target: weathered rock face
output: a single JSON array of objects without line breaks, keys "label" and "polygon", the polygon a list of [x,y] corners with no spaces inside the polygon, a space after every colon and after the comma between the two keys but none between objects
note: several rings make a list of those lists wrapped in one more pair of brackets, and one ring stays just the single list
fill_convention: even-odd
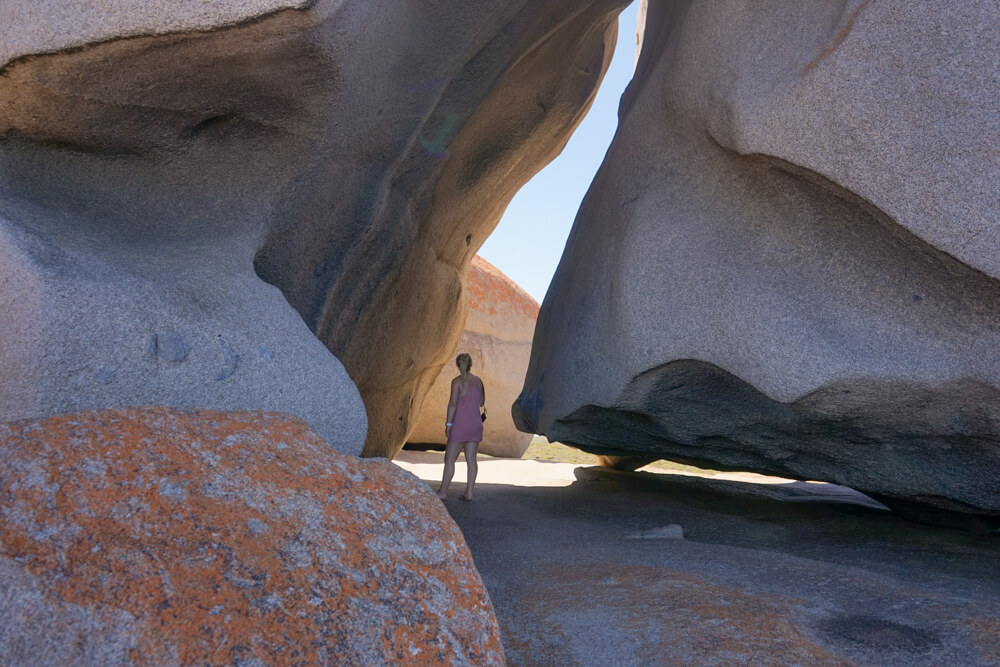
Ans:
[{"label": "weathered rock face", "polygon": [[491,605],[461,534],[424,483],[384,461],[361,462],[336,453],[300,421],[276,414],[191,412],[151,408],[113,410],[0,424],[0,491],[5,499],[0,520],[0,654],[9,665],[60,664],[96,665],[139,664],[503,664],[503,654]]},{"label": "weathered rock face", "polygon": [[[473,372],[480,376],[486,388],[486,404],[488,418],[484,425],[484,437],[479,449],[481,453],[496,456],[520,458],[529,445],[532,436],[516,429],[509,410],[521,390],[530,355],[531,342],[538,311],[538,303],[507,276],[477,255],[472,261],[466,282],[469,307],[469,315],[456,352],[468,352],[473,360]],[[458,374],[454,364],[446,364],[424,399],[423,406],[408,441],[414,443],[444,446],[447,441],[444,435],[444,424],[452,379]]]},{"label": "weathered rock face", "polygon": [[[220,29],[245,18],[250,6],[221,2],[206,14],[195,15],[193,2],[134,12],[123,2],[105,17],[103,4],[62,12],[60,3],[12,2],[0,7],[0,21],[20,37],[4,51],[0,78],[0,419],[44,416],[106,406],[156,404],[223,409],[271,409],[299,414],[340,451],[359,454],[366,434],[365,406],[343,367],[315,337],[280,292],[254,275],[253,257],[265,231],[290,214],[281,207],[301,200],[292,186],[308,174],[316,157],[311,145],[323,131],[324,106],[335,86],[313,38],[319,15],[287,11],[239,28]],[[164,30],[205,30],[118,40],[118,36]],[[300,4],[259,3],[261,11]],[[12,58],[64,49],[69,52]]]},{"label": "weathered rock face", "polygon": [[0,21],[18,35],[0,49],[0,362],[0,418],[39,416],[110,405],[160,403],[191,407],[272,409],[298,413],[342,451],[358,452],[366,424],[357,393],[337,359],[342,360],[368,408],[368,454],[393,455],[403,444],[414,411],[459,339],[466,311],[462,286],[468,263],[519,186],[557,154],[589,105],[610,57],[616,34],[615,15],[628,0],[519,0],[511,3],[262,0],[248,3],[116,3],[63,9],[60,3],[17,0],[0,6]]},{"label": "weathered rock face", "polygon": [[[367,35],[379,16],[392,16],[375,39],[367,40],[372,54],[353,58],[365,64],[351,89],[366,91],[349,116],[370,119],[362,136],[345,136],[351,150],[372,158],[367,169],[341,162],[325,182],[349,183],[353,198],[344,198],[342,189],[327,192],[319,225],[309,234],[273,233],[257,259],[258,272],[279,288],[347,368],[362,393],[370,419],[365,455],[394,456],[402,447],[423,398],[458,344],[467,311],[463,286],[468,264],[519,187],[558,154],[591,103],[611,57],[617,33],[616,15],[629,0],[518,0],[510,3],[453,1],[448,3],[420,2],[401,12],[397,2],[361,3],[367,21],[356,31]],[[334,228],[326,223],[329,209],[342,224]],[[385,45],[395,45],[396,56],[387,64]],[[380,85],[372,90],[372,68]]]},{"label": "weathered rock face", "polygon": [[623,97],[619,132],[584,203],[540,315],[527,380],[514,412],[521,428],[607,455],[647,455],[849,485],[925,519],[938,510],[1000,517],[1000,254],[1000,129],[995,111],[1000,102],[995,55],[1000,52],[1000,12],[994,2],[972,2],[946,7],[892,1],[807,4],[763,3],[749,9],[737,2],[677,2],[649,3],[636,77]]}]

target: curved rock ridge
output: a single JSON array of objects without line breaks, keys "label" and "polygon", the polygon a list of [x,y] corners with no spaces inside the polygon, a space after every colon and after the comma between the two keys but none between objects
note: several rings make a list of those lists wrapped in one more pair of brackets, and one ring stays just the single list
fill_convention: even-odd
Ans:
[{"label": "curved rock ridge", "polygon": [[1000,83],[995,74],[995,54],[1000,53],[1000,12],[994,2],[973,2],[941,9],[899,1],[806,5],[678,2],[648,3],[636,75],[622,98],[619,131],[583,203],[539,317],[527,379],[514,413],[520,428],[612,456],[650,455],[851,485],[917,517],[950,511],[996,517],[1000,464],[1000,287],[993,244],[1000,234],[995,178],[1000,171]]},{"label": "curved rock ridge", "polygon": [[[379,38],[370,41],[373,53],[357,60],[372,64],[358,72],[354,90],[366,90],[353,116],[370,119],[363,137],[345,136],[370,160],[368,170],[343,162],[321,180],[341,184],[337,191],[327,191],[321,218],[296,233],[274,232],[257,258],[257,271],[280,289],[350,372],[368,408],[369,428],[364,455],[394,456],[405,443],[425,395],[456,347],[467,315],[464,285],[469,262],[500,218],[511,198],[528,179],[558,155],[592,102],[615,48],[618,13],[629,0],[517,0],[506,3],[453,1],[448,3],[418,2],[401,13],[397,2],[381,14],[397,17],[391,22],[370,21],[382,27]],[[400,56],[387,64],[383,45],[398,44]],[[334,227],[327,223],[330,210],[342,224]],[[371,67],[381,74],[372,87]]]},{"label": "curved rock ridge", "polygon": [[206,31],[244,22],[284,9],[306,9],[316,0],[173,0],[169,2],[150,2],[143,0],[85,0],[69,3],[58,0],[6,0],[0,7],[0,24],[18,29],[5,31],[4,39],[0,44],[0,69],[18,57],[60,51],[124,37],[191,31]]},{"label": "curved rock ridge", "polygon": [[[529,445],[532,436],[518,430],[511,419],[510,409],[522,386],[530,355],[531,340],[539,306],[532,297],[498,269],[477,255],[471,263],[466,283],[469,312],[465,327],[455,352],[467,352],[473,357],[473,371],[484,380],[488,420],[484,424],[484,437],[478,451],[493,456],[520,458]],[[446,444],[444,425],[452,380],[457,374],[456,366],[452,363],[445,365],[423,401],[423,407],[416,419],[416,426],[409,437],[409,442],[442,447]]]},{"label": "curved rock ridge", "polygon": [[614,49],[617,14],[628,0],[434,1],[257,0],[249,3],[80,3],[58,12],[55,3],[14,1],[2,9],[20,42],[7,44],[0,79],[0,350],[0,418],[9,419],[120,405],[158,404],[219,409],[264,409],[297,413],[341,451],[358,453],[367,430],[366,454],[392,456],[403,444],[420,401],[459,340],[467,309],[463,285],[468,264],[518,188],[559,152],[593,99]]},{"label": "curved rock ridge", "polygon": [[5,620],[0,631],[0,653],[8,665],[63,664],[88,665],[325,664],[503,665],[503,652],[491,604],[461,534],[425,484],[385,461],[362,461],[337,454],[299,420],[278,414],[201,412],[150,408],[110,410],[0,424],[0,492],[6,500],[0,518],[0,612]]}]

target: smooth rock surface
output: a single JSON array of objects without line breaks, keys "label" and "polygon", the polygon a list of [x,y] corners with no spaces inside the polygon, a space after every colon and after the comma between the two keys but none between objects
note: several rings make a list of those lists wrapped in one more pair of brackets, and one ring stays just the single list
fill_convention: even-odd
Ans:
[{"label": "smooth rock surface", "polygon": [[946,522],[970,515],[1000,521],[1000,216],[1000,120],[999,9],[990,1],[946,5],[859,0],[835,3],[649,2],[635,78],[622,98],[619,131],[581,208],[539,318],[527,380],[515,411],[520,429],[610,456],[657,456],[717,469],[737,469],[851,485],[916,518]]},{"label": "smooth rock surface", "polygon": [[[475,502],[448,502],[445,506],[462,529],[495,605],[509,665],[674,665],[792,664],[809,665],[992,665],[1000,662],[1000,534],[975,538],[961,531],[917,525],[873,507],[856,493],[827,484],[754,484],[674,474],[621,473],[599,468],[582,468],[574,481],[572,466],[532,461],[502,461],[508,477],[477,484]],[[684,539],[628,539],[671,523],[683,525]],[[565,480],[537,486],[533,466],[562,470]],[[425,477],[432,488],[439,480],[434,474]]]},{"label": "smooth rock surface", "polygon": [[423,483],[385,461],[362,461],[337,454],[299,420],[277,414],[196,412],[149,408],[109,410],[0,425],[0,611],[0,660],[6,665],[338,664],[501,665],[503,654],[491,605],[461,534]]},{"label": "smooth rock surface", "polygon": [[[467,311],[463,285],[468,264],[518,188],[558,153],[590,104],[613,51],[617,13],[628,0],[448,0],[353,0],[135,3],[129,0],[75,3],[6,2],[0,16],[16,39],[0,48],[0,341],[0,419],[43,416],[80,409],[149,403],[222,409],[268,409],[297,413],[341,451],[357,453],[367,424],[352,378],[368,408],[366,454],[392,456],[404,443],[419,405],[459,340]],[[191,353],[185,360],[152,362],[145,353],[147,337],[167,328],[182,336]]]},{"label": "smooth rock surface", "polygon": [[[483,380],[486,390],[486,406],[488,418],[484,425],[484,436],[478,452],[493,456],[519,458],[529,446],[532,436],[518,430],[511,419],[510,407],[519,394],[529,362],[531,342],[539,304],[507,276],[477,255],[471,263],[465,286],[469,305],[469,313],[465,327],[453,357],[460,352],[468,352],[473,360],[472,371]],[[447,363],[425,397],[409,442],[421,445],[445,446],[444,429],[452,379],[457,376],[457,366]]]}]

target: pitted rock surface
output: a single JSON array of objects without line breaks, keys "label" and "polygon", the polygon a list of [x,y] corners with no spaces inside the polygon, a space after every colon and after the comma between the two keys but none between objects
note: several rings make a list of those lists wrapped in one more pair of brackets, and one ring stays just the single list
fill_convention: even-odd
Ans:
[{"label": "pitted rock surface", "polygon": [[[322,345],[279,291],[255,275],[252,262],[264,231],[273,223],[275,206],[301,171],[310,169],[312,136],[319,128],[316,112],[332,89],[311,40],[322,12],[285,11],[232,27],[274,3],[179,3],[130,11],[131,3],[78,3],[62,12],[56,2],[4,4],[16,35],[36,34],[38,53],[7,62],[0,71],[0,336],[0,420],[35,418],[103,407],[168,404],[182,408],[263,409],[297,414],[341,452],[361,453],[367,424],[362,398],[340,362]],[[275,352],[266,359],[252,353],[263,346]],[[89,43],[84,45],[63,38],[72,33]],[[140,27],[157,35],[133,36]]]},{"label": "pitted rock surface", "polygon": [[0,424],[0,575],[0,654],[9,665],[60,664],[103,665],[132,664],[388,664],[463,665],[504,664],[493,609],[460,532],[424,484],[385,461],[363,461],[339,455],[299,420],[278,414],[187,412],[162,407],[91,412],[40,420]]},{"label": "pitted rock surface", "polygon": [[1000,157],[1000,79],[996,77],[1000,16],[996,3],[976,1],[941,8],[899,0],[808,4],[674,1],[648,4],[635,77],[622,98],[618,133],[583,203],[539,317],[527,379],[514,413],[520,428],[605,455],[671,458],[713,468],[746,470],[853,486],[918,519],[961,523],[965,514],[1000,521],[1000,285],[997,265]]},{"label": "pitted rock surface", "polygon": [[[520,458],[529,445],[532,436],[518,430],[511,419],[510,407],[516,399],[522,386],[530,355],[531,340],[538,311],[538,303],[507,276],[477,255],[472,261],[466,283],[469,307],[468,319],[455,352],[468,352],[473,360],[473,370],[485,383],[488,420],[484,423],[484,435],[479,452],[493,456]],[[444,425],[452,380],[457,374],[457,366],[447,362],[425,398],[414,429],[409,438],[412,443],[442,447],[446,444]]]}]

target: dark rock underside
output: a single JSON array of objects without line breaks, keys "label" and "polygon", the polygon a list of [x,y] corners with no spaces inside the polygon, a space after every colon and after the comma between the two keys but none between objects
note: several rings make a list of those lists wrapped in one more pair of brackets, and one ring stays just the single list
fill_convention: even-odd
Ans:
[{"label": "dark rock underside", "polygon": [[681,360],[658,366],[635,377],[614,406],[586,405],[554,423],[547,436],[599,455],[662,458],[713,469],[750,471],[790,478],[828,481],[861,490],[910,518],[936,523],[968,525],[970,521],[1000,526],[1000,482],[994,473],[1000,466],[1000,392],[991,386],[968,379],[932,387],[913,383],[841,382],[824,387],[789,404],[776,401],[716,365],[694,360]]}]

